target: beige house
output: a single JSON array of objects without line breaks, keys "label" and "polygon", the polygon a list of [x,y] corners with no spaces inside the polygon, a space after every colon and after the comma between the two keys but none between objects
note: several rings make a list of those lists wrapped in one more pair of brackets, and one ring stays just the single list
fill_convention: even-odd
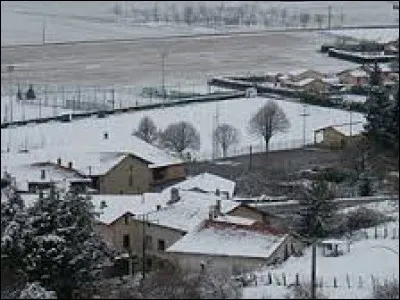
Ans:
[{"label": "beige house", "polygon": [[[172,156],[162,150],[135,137],[131,137],[132,141],[129,147],[123,146],[119,149],[118,144],[108,140],[100,140],[96,147],[78,149],[74,148],[62,149],[49,149],[48,151],[32,150],[26,153],[2,153],[2,162],[5,162],[4,167],[10,170],[11,175],[16,177],[17,181],[29,182],[33,180],[37,183],[36,177],[40,174],[40,180],[51,180],[60,182],[73,178],[76,186],[81,178],[81,186],[85,183],[94,193],[109,194],[137,194],[152,191],[161,185],[168,183],[173,183],[186,177],[183,161]],[[34,169],[34,171],[28,173],[28,169]],[[43,178],[42,172],[45,172],[45,178]],[[30,191],[33,192],[33,186]]]},{"label": "beige house", "polygon": [[285,260],[293,254],[298,253],[303,249],[303,245],[298,239],[284,231],[278,230],[261,222],[256,221],[252,219],[239,217],[229,217],[215,217],[204,221],[201,226],[186,235],[166,250],[172,261],[180,265],[181,269],[193,271],[201,271],[208,268],[225,270],[229,272],[238,271],[249,271],[265,265],[269,265],[281,262]]},{"label": "beige house", "polygon": [[227,213],[227,215],[248,218],[261,222],[269,226],[283,230],[287,229],[285,222],[282,218],[274,214],[261,210],[256,207],[246,204],[242,203]]},{"label": "beige house", "polygon": [[351,134],[349,134],[348,130],[343,127],[334,126],[330,126],[322,128],[315,130],[314,135],[314,144],[334,149],[341,149],[350,143],[356,143],[360,141],[363,137],[362,132],[362,124],[358,124],[358,126],[353,126],[355,127]]},{"label": "beige house", "polygon": [[161,193],[146,193],[142,195],[93,195],[92,200],[96,208],[103,213],[98,217],[97,229],[107,243],[120,252],[131,252],[139,257],[146,256],[146,262],[149,268],[160,259],[165,259],[169,257],[164,251],[189,232],[196,228],[203,220],[208,218],[210,211],[210,207],[214,208],[218,205],[220,213],[226,213],[240,204],[229,200],[220,200],[221,196],[213,194],[190,191],[167,190]]},{"label": "beige house", "polygon": [[347,70],[341,72],[337,74],[340,80],[340,83],[348,85],[357,86],[361,86],[365,85],[369,83],[369,74],[364,70],[360,68],[355,69]]},{"label": "beige house", "polygon": [[330,83],[319,78],[306,78],[299,81],[284,81],[282,85],[283,86],[290,88],[301,90],[314,93],[321,93],[328,90],[331,85]]},{"label": "beige house", "polygon": [[322,79],[326,76],[322,73],[311,69],[298,69],[300,70],[296,70],[289,72],[288,73],[289,79],[294,82],[298,82],[308,78],[317,79]]}]

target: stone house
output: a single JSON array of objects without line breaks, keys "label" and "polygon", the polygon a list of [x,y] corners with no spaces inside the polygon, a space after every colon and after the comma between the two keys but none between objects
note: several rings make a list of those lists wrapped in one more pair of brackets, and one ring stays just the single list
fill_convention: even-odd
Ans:
[{"label": "stone house", "polygon": [[362,133],[363,127],[362,129],[362,124],[356,124],[356,125],[350,134],[348,128],[343,126],[339,127],[340,126],[330,126],[318,129],[314,131],[314,143],[317,145],[334,149],[341,149],[350,143],[356,143],[360,141],[363,137]]},{"label": "stone house", "polygon": [[298,82],[308,78],[317,79],[322,79],[326,76],[322,73],[311,69],[300,69],[298,70],[294,70],[290,72],[288,72],[289,79],[293,82]]},{"label": "stone house", "polygon": [[157,261],[170,258],[164,251],[201,223],[209,215],[210,207],[215,207],[219,202],[219,209],[222,214],[228,212],[239,204],[230,200],[220,200],[222,197],[214,194],[191,191],[182,191],[171,189],[160,193],[146,193],[142,195],[93,195],[92,200],[96,208],[104,213],[99,216],[96,228],[106,242],[119,252],[130,252],[139,257],[146,256],[146,263],[149,268]]},{"label": "stone house", "polygon": [[369,74],[364,70],[360,68],[356,68],[358,69],[351,69],[342,71],[337,74],[340,80],[340,83],[353,86],[361,86],[365,85],[369,83]]},{"label": "stone house", "polygon": [[246,218],[238,217],[233,217],[227,218],[226,216],[222,218],[218,217],[210,218],[204,221],[197,229],[190,232],[166,250],[170,255],[170,259],[179,265],[183,270],[200,271],[209,268],[224,270],[228,272],[243,272],[253,270],[261,266],[270,265],[284,261],[292,255],[300,252],[304,248],[303,243],[294,236],[285,231],[276,229],[261,222]]}]

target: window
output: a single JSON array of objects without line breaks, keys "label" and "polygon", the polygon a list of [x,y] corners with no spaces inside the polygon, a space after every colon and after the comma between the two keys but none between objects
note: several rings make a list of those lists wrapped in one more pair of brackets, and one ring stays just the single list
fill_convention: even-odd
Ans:
[{"label": "window", "polygon": [[158,250],[160,251],[164,251],[165,249],[165,241],[160,239],[158,241]]},{"label": "window", "polygon": [[130,248],[130,236],[128,234],[124,234],[123,237],[123,248],[128,249]]},{"label": "window", "polygon": [[130,217],[127,213],[124,217],[124,224],[127,225],[129,224],[129,217]]},{"label": "window", "polygon": [[133,177],[131,173],[128,177],[128,182],[129,186],[133,186]]},{"label": "window", "polygon": [[145,248],[149,250],[152,250],[153,248],[152,237],[150,236],[146,236],[145,239]]},{"label": "window", "polygon": [[120,195],[124,194],[124,192],[125,191],[121,190],[119,192]]},{"label": "window", "polygon": [[161,168],[155,169],[153,171],[153,179],[156,180],[161,180],[165,178],[167,168],[165,167]]}]

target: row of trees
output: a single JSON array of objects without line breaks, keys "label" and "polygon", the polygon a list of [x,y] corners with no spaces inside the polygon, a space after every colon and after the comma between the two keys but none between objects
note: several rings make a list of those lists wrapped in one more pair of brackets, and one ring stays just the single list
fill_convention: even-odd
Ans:
[{"label": "row of trees", "polygon": [[[291,11],[286,8],[268,7],[264,7],[256,2],[251,3],[233,4],[222,2],[220,4],[199,2],[188,2],[183,5],[165,2],[161,4],[157,2],[147,7],[139,7],[133,3],[125,3],[116,3],[113,9],[113,13],[119,16],[131,19],[136,23],[157,22],[162,22],[168,24],[181,24],[205,26],[209,27],[216,26],[227,26],[231,25],[242,26],[252,26],[256,25],[271,26],[301,26],[305,27],[313,22],[321,28],[328,18],[328,8],[326,13],[319,13],[311,14],[307,11]],[[331,18],[339,18],[342,25],[344,21],[344,15],[342,11],[340,14],[331,15]]]},{"label": "row of trees", "polygon": [[[163,146],[177,152],[182,156],[184,150],[189,149],[198,150],[200,147],[200,135],[193,125],[184,121],[171,124],[163,131],[159,131],[150,117],[146,116],[141,119],[137,129],[133,134],[149,143],[158,143]],[[290,124],[284,112],[279,105],[272,101],[269,101],[255,113],[250,120],[248,129],[250,133],[263,138],[265,142],[267,153],[269,143],[272,136],[289,128]],[[215,140],[222,149],[223,155],[225,158],[231,146],[238,143],[240,139],[240,131],[231,125],[223,123],[216,128],[213,133]]]}]

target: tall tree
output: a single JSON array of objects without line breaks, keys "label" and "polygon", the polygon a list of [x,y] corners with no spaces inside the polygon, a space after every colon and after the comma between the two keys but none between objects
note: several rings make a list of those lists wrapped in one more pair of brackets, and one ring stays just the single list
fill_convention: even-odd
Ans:
[{"label": "tall tree", "polygon": [[74,290],[79,289],[98,277],[101,265],[107,256],[108,252],[107,248],[94,231],[94,223],[96,214],[90,198],[69,192],[61,197],[53,188],[49,195],[39,199],[29,211],[32,229],[27,249],[26,258],[27,262],[26,269],[28,276],[29,282],[39,281],[46,290],[54,290],[59,298],[71,299]]},{"label": "tall tree", "polygon": [[220,144],[223,151],[223,157],[226,157],[227,153],[229,147],[239,141],[239,131],[235,128],[232,126],[228,124],[221,124],[215,129],[214,134],[216,141]]},{"label": "tall tree", "polygon": [[188,148],[196,150],[200,149],[200,136],[197,130],[189,123],[182,121],[183,122],[174,123],[168,126],[162,134],[162,140],[165,146],[177,152],[181,155],[184,150]]},{"label": "tall tree", "polygon": [[148,143],[152,143],[157,139],[158,135],[158,131],[156,126],[150,117],[146,116],[142,118],[140,122],[137,131],[133,134],[136,136],[142,139]]},{"label": "tall tree", "polygon": [[299,233],[308,238],[315,238],[324,237],[329,231],[334,219],[337,207],[334,201],[334,195],[327,182],[319,178],[317,181],[312,182],[309,187],[305,187],[301,198],[299,201],[299,217],[297,226],[298,226]]},{"label": "tall tree", "polygon": [[272,101],[268,101],[262,108],[260,108],[256,114],[254,114],[250,121],[249,126],[249,131],[252,133],[263,137],[266,145],[266,153],[269,149],[269,142],[272,136],[280,132],[284,132],[285,130],[289,128],[290,124],[283,110],[276,103]]}]

